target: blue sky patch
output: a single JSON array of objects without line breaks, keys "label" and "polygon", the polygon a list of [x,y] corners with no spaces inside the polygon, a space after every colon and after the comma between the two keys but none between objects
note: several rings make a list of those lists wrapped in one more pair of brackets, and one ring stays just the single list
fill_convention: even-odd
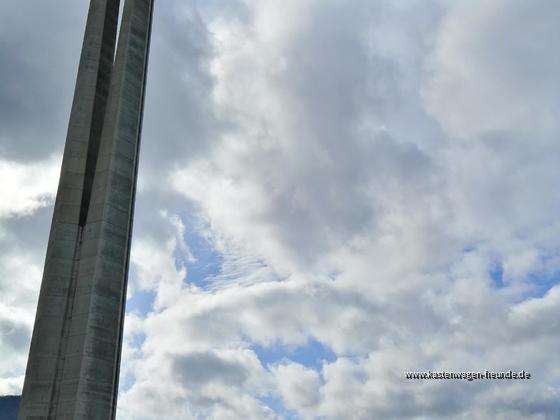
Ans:
[{"label": "blue sky patch", "polygon": [[271,409],[284,420],[297,420],[300,418],[295,411],[286,409],[284,405],[281,397],[277,396],[268,395],[266,396],[258,398],[262,403]]},{"label": "blue sky patch", "polygon": [[201,235],[193,226],[188,224],[189,217],[183,217],[183,222],[186,223],[184,239],[195,261],[189,261],[178,247],[175,251],[176,265],[187,267],[187,278],[188,282],[192,283],[199,287],[203,288],[207,287],[207,279],[215,276],[220,273],[223,260],[222,255],[213,246],[209,240]]},{"label": "blue sky patch", "polygon": [[528,276],[528,281],[532,284],[531,292],[525,297],[530,298],[540,298],[544,297],[549,290],[560,283],[560,271],[556,271],[552,273],[547,273],[542,271],[540,272],[533,273]]},{"label": "blue sky patch", "polygon": [[498,289],[501,288],[505,287],[504,278],[503,279],[504,271],[503,266],[501,262],[499,261],[495,261],[491,267],[489,271],[489,274],[492,281],[493,286]]},{"label": "blue sky patch", "polygon": [[126,312],[136,312],[144,315],[152,310],[155,299],[156,294],[154,290],[136,290],[129,298],[126,303]]},{"label": "blue sky patch", "polygon": [[330,363],[336,360],[336,355],[327,347],[315,339],[311,337],[304,346],[296,346],[276,345],[265,347],[256,344],[250,347],[256,354],[263,366],[282,362],[284,360],[289,360],[320,372],[324,363]]}]

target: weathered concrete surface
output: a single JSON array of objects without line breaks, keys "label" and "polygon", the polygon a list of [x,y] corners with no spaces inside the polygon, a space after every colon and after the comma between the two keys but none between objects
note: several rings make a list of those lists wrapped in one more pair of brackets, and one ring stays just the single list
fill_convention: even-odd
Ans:
[{"label": "weathered concrete surface", "polygon": [[109,419],[115,416],[127,277],[140,137],[153,6],[153,0],[126,0],[114,67],[113,60],[119,5],[119,0],[91,0],[82,54],[47,254],[21,405],[18,419]]},{"label": "weathered concrete surface", "polygon": [[111,418],[116,404],[122,331],[135,189],[137,175],[138,157],[153,0],[126,0],[109,101],[106,115],[93,186],[81,248],[78,278],[68,352],[65,364],[59,412],[60,418]]},{"label": "weathered concrete surface", "polygon": [[89,201],[89,191],[93,182],[94,167],[100,142],[112,71],[118,18],[119,0],[91,0],[76,84],[61,172],[48,245],[44,271],[19,415],[19,419],[52,417],[56,404],[61,377],[61,370],[67,342],[67,334],[74,286],[72,273],[76,270],[76,260],[84,216],[83,203]]}]

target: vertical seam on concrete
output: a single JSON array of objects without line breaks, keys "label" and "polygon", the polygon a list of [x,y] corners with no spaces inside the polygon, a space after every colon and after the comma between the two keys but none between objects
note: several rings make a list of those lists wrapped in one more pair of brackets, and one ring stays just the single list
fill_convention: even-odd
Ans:
[{"label": "vertical seam on concrete", "polygon": [[67,298],[59,348],[56,364],[55,377],[50,401],[49,414],[49,418],[56,418],[59,402],[61,382],[62,381],[66,356],[68,345],[68,336],[69,334],[76,290],[80,258],[79,259],[83,234],[83,227],[78,226],[78,238],[73,257],[70,283]]}]

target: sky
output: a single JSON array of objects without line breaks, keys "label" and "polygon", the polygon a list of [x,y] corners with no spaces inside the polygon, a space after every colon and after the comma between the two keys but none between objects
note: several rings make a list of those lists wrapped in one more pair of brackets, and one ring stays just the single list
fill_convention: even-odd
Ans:
[{"label": "sky", "polygon": [[[560,345],[560,164],[560,55],[560,2],[549,0],[470,0],[164,0],[156,1],[133,238],[118,411],[119,420],[172,419],[555,419],[560,411],[560,366],[556,355]],[[2,0],[0,12],[0,395],[21,392],[88,3],[84,0],[36,1]],[[404,371],[528,371],[530,381],[405,380]]]}]

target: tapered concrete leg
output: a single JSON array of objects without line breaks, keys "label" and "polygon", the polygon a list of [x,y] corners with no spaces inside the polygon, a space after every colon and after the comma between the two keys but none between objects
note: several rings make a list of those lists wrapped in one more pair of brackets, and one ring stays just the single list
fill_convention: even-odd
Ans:
[{"label": "tapered concrete leg", "polygon": [[[105,122],[81,249],[76,301],[81,303],[74,306],[72,326],[68,353],[64,370],[63,391],[60,402],[62,418],[92,418],[107,419],[113,417],[116,404],[129,255],[140,137],[153,4],[153,0],[127,0],[125,4],[109,102]],[[77,385],[77,397],[73,395]]]},{"label": "tapered concrete leg", "polygon": [[126,0],[114,66],[113,61],[119,0],[92,0],[88,19],[56,204],[21,405],[19,419],[109,419],[115,417],[126,290],[140,139],[153,7],[153,0]]},{"label": "tapered concrete leg", "polygon": [[39,300],[19,414],[19,419],[36,418],[52,418],[60,387],[62,365],[66,347],[75,286],[76,259],[79,252],[79,241],[86,215],[85,209],[89,201],[106,108],[112,71],[118,19],[119,0],[91,0],[68,130],[57,196],[53,216]]}]

